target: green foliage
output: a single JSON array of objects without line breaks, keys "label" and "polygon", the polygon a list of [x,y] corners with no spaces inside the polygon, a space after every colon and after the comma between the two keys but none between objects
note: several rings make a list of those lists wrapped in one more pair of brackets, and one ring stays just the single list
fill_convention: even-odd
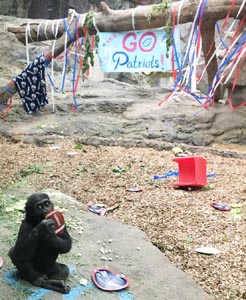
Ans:
[{"label": "green foliage", "polygon": [[241,207],[235,207],[235,208],[233,207],[231,211],[231,218],[235,220],[237,219],[241,219],[243,215],[243,212]]},{"label": "green foliage", "polygon": [[[169,15],[168,22],[167,20],[165,27],[164,25],[164,30],[166,33],[166,45],[167,49],[166,56],[168,59],[169,55],[169,50],[172,45],[172,39],[171,35],[172,27],[171,17],[171,13],[169,13]],[[170,7],[170,3],[174,2],[171,0],[161,0],[163,1],[159,4],[154,6],[153,10],[154,12],[163,13],[167,11],[169,12]],[[150,23],[151,21],[151,14],[147,16],[147,22]]]},{"label": "green foliage", "polygon": [[196,214],[198,217],[204,217],[204,213],[200,211],[197,211]]},{"label": "green foliage", "polygon": [[43,170],[48,167],[49,167],[49,164],[32,164],[34,165],[29,165],[27,168],[22,170],[18,173],[16,175],[21,177],[23,178],[36,173],[39,174],[43,173]]},{"label": "green foliage", "polygon": [[74,149],[81,150],[83,147],[83,145],[79,143],[77,144],[75,144],[73,148]]},{"label": "green foliage", "polygon": [[213,186],[209,185],[206,186],[201,188],[201,190],[206,191],[212,190],[215,188]]},{"label": "green foliage", "polygon": [[122,167],[118,166],[112,170],[112,172],[120,174],[124,173],[127,171]]},{"label": "green foliage", "polygon": [[74,145],[73,149],[80,150],[81,150],[85,153],[87,153],[87,150],[84,149],[83,146],[84,148],[83,144],[78,143]]},{"label": "green foliage", "polygon": [[159,4],[154,6],[154,10],[160,12],[164,12],[169,9],[169,4],[173,1],[169,0],[161,0],[163,1]]},{"label": "green foliage", "polygon": [[15,197],[6,195],[2,193],[0,193],[0,219],[3,219],[6,214],[7,208],[12,207],[21,199]]},{"label": "green foliage", "polygon": [[[5,194],[0,194],[0,227],[1,225],[3,235],[1,237],[0,241],[1,243],[5,243],[11,246],[13,245],[15,241],[17,236],[18,230],[21,220],[23,217],[24,204],[23,199],[13,196]],[[4,233],[4,232],[3,228],[7,229],[8,234],[7,237]]]},{"label": "green foliage", "polygon": [[[93,23],[94,13],[93,11],[89,11],[91,12],[87,13],[83,27],[84,33],[86,33],[86,38],[84,43],[85,51],[84,57],[83,60],[82,73],[82,77],[84,80],[84,75],[89,69],[90,65],[93,66],[94,66],[94,52],[95,50],[91,48],[91,41],[88,35],[89,30],[94,27]],[[95,44],[94,46],[97,51],[97,49],[99,41],[99,36],[96,36],[95,39]]]},{"label": "green foliage", "polygon": [[78,170],[77,173],[77,174],[80,173],[88,173],[89,172],[87,168],[85,167],[81,168],[76,170]]},{"label": "green foliage", "polygon": [[223,235],[221,239],[222,242],[228,242],[228,237],[225,235]]},{"label": "green foliage", "polygon": [[184,241],[184,247],[185,249],[189,249],[193,241],[193,238],[191,237],[187,237]]}]

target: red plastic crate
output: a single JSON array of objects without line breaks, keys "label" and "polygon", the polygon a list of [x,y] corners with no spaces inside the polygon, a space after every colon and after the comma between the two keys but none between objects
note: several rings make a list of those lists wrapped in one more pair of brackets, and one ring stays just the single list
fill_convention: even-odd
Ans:
[{"label": "red plastic crate", "polygon": [[207,160],[202,157],[192,156],[189,156],[185,157],[179,157],[173,158],[173,161],[177,162],[179,166],[179,181],[174,183],[173,184],[174,187],[203,187],[207,185],[207,178],[206,161]]}]

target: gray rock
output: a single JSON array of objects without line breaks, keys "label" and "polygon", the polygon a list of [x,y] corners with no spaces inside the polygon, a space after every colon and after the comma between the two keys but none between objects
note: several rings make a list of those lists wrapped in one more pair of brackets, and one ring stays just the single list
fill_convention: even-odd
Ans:
[{"label": "gray rock", "polygon": [[[71,197],[54,190],[47,190],[47,192],[58,208],[68,208],[63,212],[69,231],[73,238],[73,246],[71,252],[64,257],[61,255],[58,260],[70,265],[71,273],[69,280],[69,284],[72,288],[68,298],[74,299],[101,300],[110,299],[114,300],[121,299],[131,300],[135,299],[148,300],[210,300],[214,299],[204,292],[191,278],[191,277],[172,265],[162,252],[158,248],[154,246],[146,235],[140,229],[120,223],[108,217],[101,217],[92,213],[87,211],[85,207]],[[130,284],[128,288],[123,293],[101,291],[92,284],[91,272],[97,268],[106,266],[110,269],[129,278]],[[6,280],[0,280],[1,296],[1,300],[18,299],[23,296],[23,292],[27,293],[29,297],[37,299],[37,295],[40,295],[41,290],[23,281],[13,282],[9,285]],[[2,240],[1,247],[1,255],[4,260],[4,273],[6,277],[10,270],[14,270],[6,251],[9,246],[6,239],[9,234],[13,235],[13,226],[9,226],[10,219],[3,224],[0,219]],[[42,292],[42,299],[47,300],[59,300],[64,299],[62,295],[58,293],[50,291]],[[24,200],[31,192],[30,188],[25,192],[16,190],[12,191],[6,191],[6,195],[10,196],[13,191],[15,198],[19,193]],[[84,288],[79,284],[82,278],[86,279],[88,282]],[[110,249],[110,252],[102,254],[100,250],[102,247],[103,243],[106,250]]]}]

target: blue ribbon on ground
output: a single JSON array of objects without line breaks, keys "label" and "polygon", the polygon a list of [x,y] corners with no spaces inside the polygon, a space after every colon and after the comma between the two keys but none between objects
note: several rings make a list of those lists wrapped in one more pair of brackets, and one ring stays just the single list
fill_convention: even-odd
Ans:
[{"label": "blue ribbon on ground", "polygon": [[[179,176],[179,171],[169,171],[164,174],[162,175],[154,175],[153,178],[154,180],[161,179],[166,179],[172,176]],[[210,173],[212,174],[207,174],[207,178],[211,178],[216,176],[216,174],[214,173]]]}]

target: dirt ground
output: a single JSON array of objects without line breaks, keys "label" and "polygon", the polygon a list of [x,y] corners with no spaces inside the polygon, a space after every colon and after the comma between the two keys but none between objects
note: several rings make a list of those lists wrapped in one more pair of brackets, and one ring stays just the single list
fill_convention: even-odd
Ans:
[{"label": "dirt ground", "polygon": [[[172,161],[175,154],[171,151],[159,151],[148,148],[132,148],[81,145],[71,136],[57,138],[55,144],[45,144],[41,147],[0,137],[0,193],[4,193],[5,188],[16,183],[25,187],[29,182],[38,191],[49,188],[58,190],[75,198],[82,203],[102,204],[107,208],[119,203],[118,208],[109,213],[111,217],[124,223],[136,226],[145,232],[156,246],[179,268],[190,274],[197,283],[217,300],[233,300],[246,299],[246,237],[246,160],[213,154],[208,151],[193,153],[204,157],[207,162],[207,173],[217,175],[208,178],[208,184],[205,188],[190,191],[173,188],[173,182],[179,180],[174,175],[164,179],[153,180],[153,175],[162,175],[170,171],[178,171],[178,164]],[[25,47],[19,44],[13,36],[6,32],[7,23],[14,22],[13,18],[1,17],[0,39],[2,44],[0,51],[3,58],[0,62],[1,77],[0,81],[1,85],[5,84],[20,71],[25,60]],[[217,249],[221,252],[216,255],[204,255],[197,253],[195,249],[202,246],[209,246]],[[232,208],[230,212],[217,211],[211,206],[211,202],[228,203]],[[129,192],[126,188],[142,188],[142,192]],[[218,122],[224,126],[231,126],[233,122]],[[237,151],[246,152],[246,148],[238,147]]]},{"label": "dirt ground", "polygon": [[[40,147],[30,144],[16,143],[10,139],[0,138],[1,159],[0,164],[0,191],[13,184],[25,184],[29,183],[35,187],[37,191],[50,188],[55,189],[74,197],[83,203],[103,204],[106,208],[119,203],[118,208],[109,213],[110,216],[127,224],[137,226],[147,234],[155,245],[177,266],[192,276],[199,285],[216,299],[221,300],[233,300],[246,299],[245,277],[246,273],[246,241],[245,237],[246,227],[245,223],[246,217],[246,159],[224,157],[207,152],[198,154],[206,159],[207,163],[208,185],[204,188],[192,191],[179,189],[174,189],[172,183],[178,181],[177,177],[171,176],[164,179],[153,179],[153,175],[162,175],[169,171],[178,171],[178,164],[171,160],[175,154],[171,151],[159,151],[148,148],[130,148],[101,146],[97,147],[79,144],[74,137],[57,139],[56,143]],[[214,255],[205,255],[197,253],[195,249],[202,246],[209,246],[218,249],[221,253]],[[211,205],[212,202],[228,203],[232,208],[230,212],[225,212],[214,209]],[[129,192],[127,188],[142,188],[142,192]]]}]

